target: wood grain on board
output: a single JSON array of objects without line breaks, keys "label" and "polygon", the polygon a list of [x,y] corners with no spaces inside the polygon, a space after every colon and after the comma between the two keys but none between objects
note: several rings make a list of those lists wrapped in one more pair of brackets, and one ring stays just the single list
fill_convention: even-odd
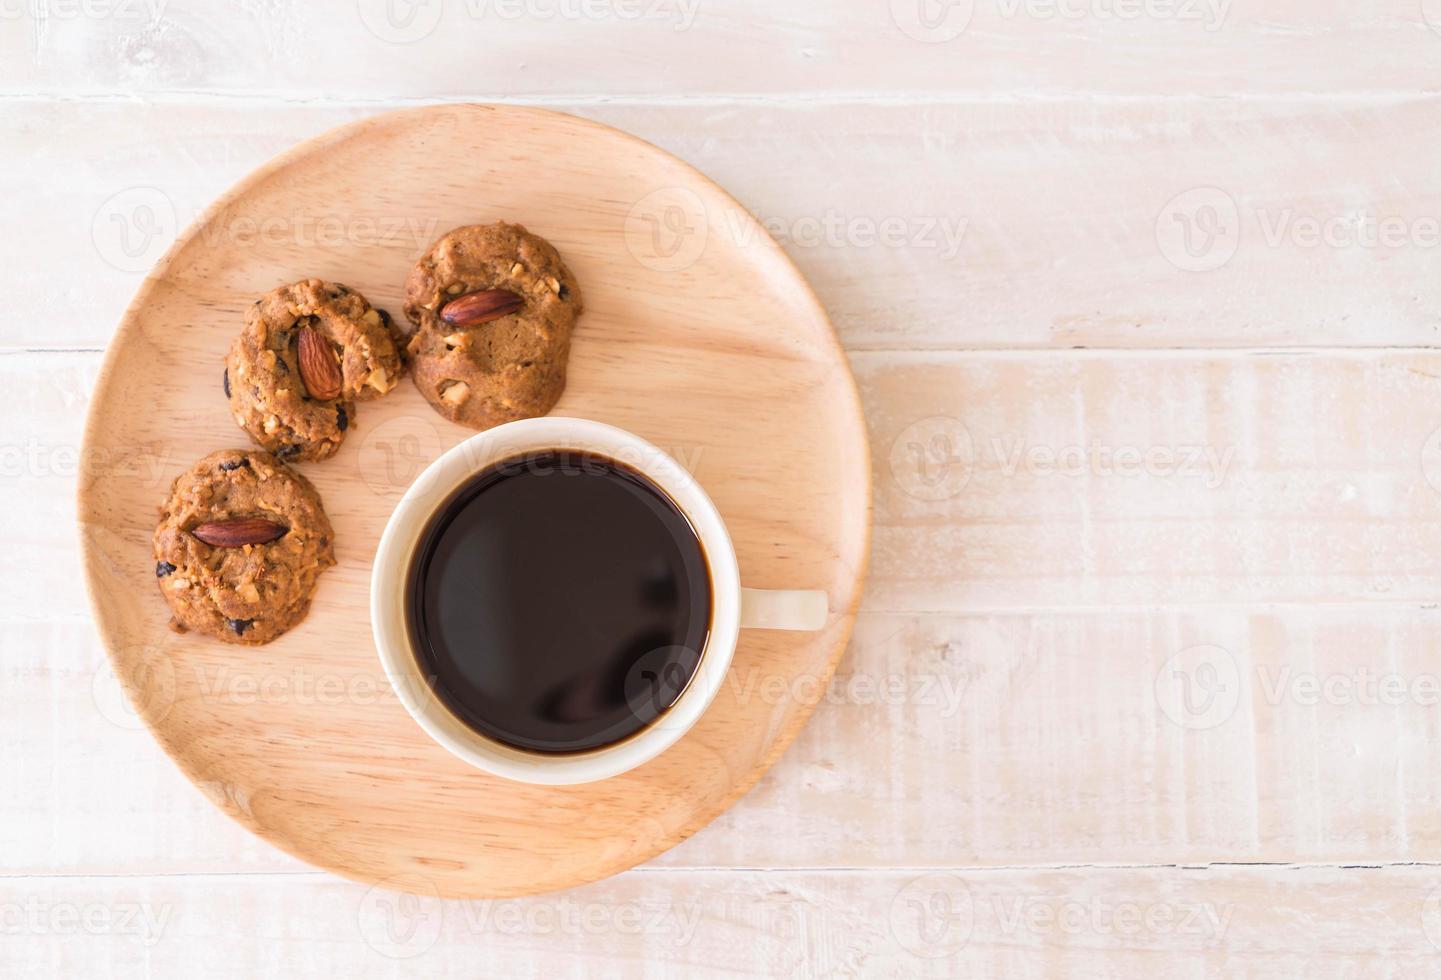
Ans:
[{"label": "wood grain on board", "polygon": [[1432,0],[961,0],[946,3],[906,0],[837,4],[743,0],[723,4],[692,0],[363,0],[338,6],[283,2],[259,7],[180,0],[80,0],[8,6],[0,23],[0,93],[76,96],[261,99],[276,101],[529,98],[562,101],[567,96],[668,100],[769,96],[798,99],[852,95],[886,98],[963,96],[1018,100],[1054,93],[1184,97],[1281,93],[1381,93],[1437,90],[1435,64],[1441,44],[1441,11]]},{"label": "wood grain on board", "polygon": [[1058,977],[1207,979],[1212,977],[1407,978],[1433,975],[1441,954],[1441,875],[1436,868],[1386,868],[1361,874],[1333,868],[1243,868],[1175,869],[1076,868],[999,870],[769,872],[749,870],[637,871],[559,895],[517,900],[441,902],[427,896],[403,896],[318,875],[97,878],[16,878],[0,883],[0,908],[43,940],[6,945],[0,951],[19,976],[61,970],[67,975],[196,976],[244,980],[259,975],[478,975],[546,978],[561,975],[729,977],[857,976],[901,979],[981,976],[1036,980]]},{"label": "wood grain on board", "polygon": [[[1416,147],[1441,141],[1441,98],[1378,104],[1286,100],[1184,104],[1139,102],[766,107],[584,106],[580,113],[631,132],[681,156],[726,187],[779,241],[816,289],[849,349],[1288,347],[1434,345],[1441,329],[1441,292],[1432,286],[1441,244],[1441,179]],[[0,288],[16,299],[12,316],[0,325],[0,349],[105,347],[140,278],[182,228],[231,183],[299,140],[371,112],[354,108],[218,107],[20,103],[0,106],[0,139],[18,151],[0,159],[9,196],[0,205],[10,225],[31,231],[0,242]],[[266,226],[230,228],[233,240],[378,243],[418,255],[435,230],[400,202],[378,216],[359,204],[310,206]],[[748,244],[752,223],[739,209],[721,209],[705,228],[715,245]],[[67,257],[35,265],[32,253]]]},{"label": "wood grain on board", "polygon": [[1439,590],[1437,555],[1441,542],[1441,358],[1430,351],[1280,353],[861,354],[854,357],[871,428],[878,478],[872,578],[865,603],[872,609],[1058,608],[1240,603],[1435,602]]}]

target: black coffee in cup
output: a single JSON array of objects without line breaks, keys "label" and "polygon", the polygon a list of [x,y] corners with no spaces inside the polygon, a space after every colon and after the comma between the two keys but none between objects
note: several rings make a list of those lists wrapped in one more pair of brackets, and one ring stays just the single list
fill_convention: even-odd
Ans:
[{"label": "black coffee in cup", "polygon": [[532,753],[577,753],[615,744],[651,725],[678,699],[696,672],[710,627],[712,592],[703,548],[687,518],[661,489],[636,469],[594,453],[553,449],[503,461],[469,479],[440,507],[422,535],[410,569],[405,607],[411,647],[437,698],[466,726],[492,739]]}]

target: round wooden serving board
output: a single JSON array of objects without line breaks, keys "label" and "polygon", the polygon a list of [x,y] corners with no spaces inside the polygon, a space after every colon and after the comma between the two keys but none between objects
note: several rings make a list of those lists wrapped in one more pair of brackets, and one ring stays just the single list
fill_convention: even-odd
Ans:
[{"label": "round wooden serving board", "polygon": [[[578,885],[642,863],[704,826],[753,785],[799,730],[847,642],[861,588],[868,552],[870,477],[866,431],[853,378],[826,315],[792,263],[741,206],[691,167],[631,136],[573,117],[524,107],[446,106],[386,114],[332,132],[297,147],[245,180],[184,234],[145,282],[112,342],[89,412],[79,504],[86,573],[95,615],[120,680],[161,745],[219,807],[285,852],[349,878],[409,891],[456,897],[509,897]],[[277,285],[310,276],[347,283],[401,319],[402,282],[430,241],[454,226],[498,220],[521,222],[556,245],[582,284],[587,308],[576,329],[567,391],[554,413],[595,419],[630,429],[676,456],[712,495],[733,534],[746,586],[826,589],[833,615],[820,634],[745,631],[725,688],[696,728],[660,758],[620,778],[554,789],[509,782],[472,769],[429,740],[392,695],[374,650],[367,611],[370,564],[387,517],[410,481],[436,455],[471,433],[435,415],[408,381],[379,402],[364,402],[338,455],[300,468],[318,487],[335,528],[339,565],[323,576],[309,618],[271,645],[251,648],[173,632],[155,582],[150,541],[159,505],[176,475],[212,449],[247,446],[221,395],[222,358],[252,300]]]}]

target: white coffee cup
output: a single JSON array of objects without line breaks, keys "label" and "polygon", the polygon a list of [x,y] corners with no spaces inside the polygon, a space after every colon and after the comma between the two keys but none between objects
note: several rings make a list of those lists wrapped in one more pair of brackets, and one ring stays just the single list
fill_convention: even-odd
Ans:
[{"label": "white coffee cup", "polygon": [[[689,472],[664,452],[634,434],[596,421],[546,416],[505,424],[470,437],[439,457],[412,484],[394,510],[381,537],[372,572],[370,605],[373,633],[383,667],[402,704],[434,741],[475,767],[516,781],[554,785],[584,783],[618,775],[653,759],[681,738],[697,721],[721,689],[742,628],[819,630],[828,618],[826,592],[742,589],[734,546],[716,507]],[[548,754],[525,751],[484,736],[461,722],[434,694],[411,645],[405,611],[411,560],[432,517],[463,483],[493,465],[528,454],[557,449],[588,451],[626,464],[645,475],[671,499],[691,523],[706,558],[713,594],[708,638],[695,673],[679,698],[646,728],[614,744],[582,753]]]}]

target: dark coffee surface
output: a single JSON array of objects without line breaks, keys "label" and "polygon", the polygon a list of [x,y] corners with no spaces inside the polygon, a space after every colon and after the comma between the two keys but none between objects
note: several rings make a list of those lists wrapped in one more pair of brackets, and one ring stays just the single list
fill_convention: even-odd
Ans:
[{"label": "dark coffee surface", "polygon": [[524,750],[559,753],[584,751],[617,742],[649,725],[677,699],[695,672],[709,627],[711,592],[702,547],[684,515],[647,478],[618,462],[588,453],[553,451],[504,462],[472,479],[443,505],[423,535],[412,566],[406,604],[409,633],[421,667],[439,697],[456,716],[477,732]]}]

